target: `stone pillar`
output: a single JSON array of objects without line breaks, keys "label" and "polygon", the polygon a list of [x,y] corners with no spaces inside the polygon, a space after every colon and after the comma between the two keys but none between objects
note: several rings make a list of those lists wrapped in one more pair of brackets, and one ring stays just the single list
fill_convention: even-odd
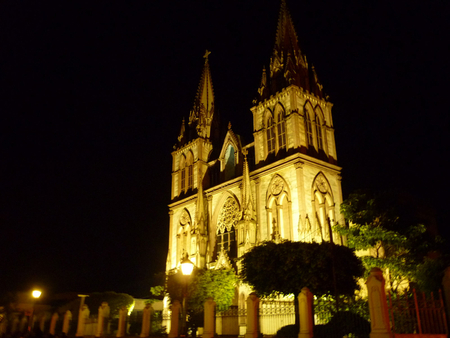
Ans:
[{"label": "stone pillar", "polygon": [[96,337],[100,337],[104,335],[104,334],[106,323],[110,313],[110,308],[107,302],[102,302],[102,303],[98,310],[98,317]]},{"label": "stone pillar", "polygon": [[67,310],[64,315],[63,322],[62,333],[66,335],[67,337],[69,330],[70,326],[70,322],[72,319],[72,315],[71,311]]},{"label": "stone pillar", "polygon": [[299,325],[300,329],[299,331],[298,338],[309,338],[313,337],[313,316],[312,309],[313,299],[313,295],[306,286],[300,291],[302,292],[298,295],[299,317]]},{"label": "stone pillar", "polygon": [[369,278],[368,278],[366,283],[368,291],[369,308],[371,323],[371,329],[370,338],[393,338],[390,328],[389,318],[385,288],[385,281],[381,269],[376,267],[371,269]]},{"label": "stone pillar", "polygon": [[84,336],[85,326],[85,320],[89,318],[90,312],[88,306],[85,304],[84,304],[79,314],[77,329],[76,336],[78,337],[82,337]]},{"label": "stone pillar", "polygon": [[124,306],[123,305],[119,311],[118,332],[117,330],[116,338],[117,337],[123,337],[125,336],[126,326],[127,308]]},{"label": "stone pillar", "polygon": [[447,322],[449,322],[450,320],[450,267],[446,267],[444,275],[442,281],[444,300],[446,307]]},{"label": "stone pillar", "polygon": [[181,306],[178,300],[175,300],[172,305],[171,308],[171,327],[170,332],[168,337],[171,338],[178,337],[179,325],[179,320],[180,310]]},{"label": "stone pillar", "polygon": [[251,293],[247,299],[247,331],[245,335],[245,338],[257,338],[259,334],[258,311],[259,313],[259,299],[255,293]]},{"label": "stone pillar", "polygon": [[55,335],[55,331],[56,323],[59,318],[59,316],[57,312],[55,312],[52,317],[51,320],[49,331],[50,335]]},{"label": "stone pillar", "polygon": [[78,318],[77,330],[76,335],[78,337],[84,336],[85,320],[86,318],[82,317],[86,314],[86,312],[83,313],[84,310],[87,309],[87,318],[89,317],[89,310],[86,304],[86,308],[84,304],[85,302],[85,298],[89,296],[87,295],[79,294],[78,297],[81,297]]},{"label": "stone pillar", "polygon": [[215,308],[216,304],[213,299],[213,298],[210,297],[204,304],[204,331],[202,337],[203,338],[213,338],[215,334],[215,329],[214,325],[215,321]]},{"label": "stone pillar", "polygon": [[147,303],[143,311],[142,326],[140,337],[148,337],[150,333],[151,327],[151,316],[153,312],[153,309],[151,305]]}]

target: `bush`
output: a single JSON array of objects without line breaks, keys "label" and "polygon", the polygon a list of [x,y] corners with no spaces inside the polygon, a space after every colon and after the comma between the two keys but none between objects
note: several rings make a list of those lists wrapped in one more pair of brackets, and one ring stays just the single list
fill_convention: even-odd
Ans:
[{"label": "bush", "polygon": [[293,324],[292,325],[288,325],[281,328],[277,331],[276,336],[276,337],[283,338],[298,338],[299,328],[297,325]]},{"label": "bush", "polygon": [[319,338],[340,337],[347,336],[351,333],[353,337],[362,338],[369,338],[371,328],[370,327],[370,323],[365,319],[361,315],[347,311],[338,311],[327,324],[323,325],[316,325],[314,328],[314,337]]}]

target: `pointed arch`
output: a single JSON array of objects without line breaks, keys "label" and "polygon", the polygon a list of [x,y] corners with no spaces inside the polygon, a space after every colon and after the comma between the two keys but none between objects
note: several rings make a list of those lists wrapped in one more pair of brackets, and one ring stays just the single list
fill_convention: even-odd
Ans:
[{"label": "pointed arch", "polygon": [[328,180],[323,172],[318,172],[313,180],[311,188],[312,203],[315,221],[314,233],[311,235],[318,240],[329,241],[332,240],[340,242],[340,236],[332,232],[332,226],[336,225],[335,204],[332,190]]},{"label": "pointed arch", "polygon": [[177,260],[180,261],[186,253],[190,255],[191,253],[191,236],[192,218],[188,210],[185,207],[181,212],[178,221],[177,244]]},{"label": "pointed arch", "polygon": [[221,251],[226,251],[230,259],[237,258],[236,229],[237,224],[241,217],[242,212],[240,204],[236,196],[232,193],[227,191],[222,194],[215,210],[214,209],[212,221],[215,225],[216,233],[215,232],[216,251],[219,255]]},{"label": "pointed arch", "polygon": [[304,121],[305,125],[306,143],[308,147],[314,146],[314,139],[313,134],[312,121],[314,116],[314,112],[313,107],[310,101],[306,101],[305,105],[304,106]]},{"label": "pointed arch", "polygon": [[277,150],[286,148],[286,129],[285,114],[285,110],[283,106],[280,102],[278,102],[274,109],[275,113],[276,132],[277,136]]},{"label": "pointed arch", "polygon": [[319,105],[316,105],[315,110],[315,120],[316,134],[316,138],[318,150],[324,150],[324,136],[323,129],[324,121],[323,114],[322,110]]},{"label": "pointed arch", "polygon": [[279,174],[275,174],[272,178],[268,186],[266,193],[266,199],[267,233],[270,237],[269,239],[277,240],[281,238],[292,240],[293,236],[292,227],[293,227],[292,218],[292,207],[290,187],[287,181]]},{"label": "pointed arch", "polygon": [[275,117],[271,111],[271,110],[267,108],[265,112],[265,114],[264,118],[266,130],[266,135],[267,153],[270,153],[275,151],[275,145],[276,139],[275,130]]}]

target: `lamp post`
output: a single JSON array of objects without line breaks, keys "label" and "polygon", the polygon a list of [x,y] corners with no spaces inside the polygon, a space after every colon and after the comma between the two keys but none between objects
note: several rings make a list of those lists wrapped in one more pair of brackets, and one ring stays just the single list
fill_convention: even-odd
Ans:
[{"label": "lamp post", "polygon": [[186,320],[187,312],[186,305],[187,307],[186,299],[188,295],[188,279],[189,277],[192,273],[194,266],[194,264],[189,260],[188,255],[187,253],[185,257],[180,263],[181,267],[182,274],[184,275],[185,283],[183,297],[183,301],[182,305],[183,311],[182,334],[186,337],[187,335],[187,325]]},{"label": "lamp post", "polygon": [[36,299],[37,299],[41,296],[42,292],[39,290],[33,290],[31,294],[33,298],[33,303],[32,308],[29,319],[28,324],[28,332],[31,332],[31,329],[33,318],[35,307],[35,303]]}]

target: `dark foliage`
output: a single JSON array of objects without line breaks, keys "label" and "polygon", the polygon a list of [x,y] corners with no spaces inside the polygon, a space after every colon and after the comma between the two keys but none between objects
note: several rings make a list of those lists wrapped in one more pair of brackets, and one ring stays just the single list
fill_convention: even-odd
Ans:
[{"label": "dark foliage", "polygon": [[335,293],[333,270],[336,274],[336,289],[339,294],[352,295],[358,288],[357,279],[363,275],[363,266],[352,250],[346,247],[327,243],[310,243],[285,241],[279,244],[272,242],[265,242],[261,245],[255,247],[243,256],[241,276],[242,280],[250,285],[259,295],[264,296],[279,294],[293,294],[298,295],[303,287],[308,287],[313,294],[318,296]]}]

